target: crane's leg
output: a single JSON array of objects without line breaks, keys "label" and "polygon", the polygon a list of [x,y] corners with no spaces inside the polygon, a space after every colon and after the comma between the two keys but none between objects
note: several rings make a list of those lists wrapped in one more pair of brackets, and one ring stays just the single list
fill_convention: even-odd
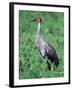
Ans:
[{"label": "crane's leg", "polygon": [[47,65],[47,69],[53,71],[57,70],[56,69],[56,66],[54,62],[50,62],[49,60],[46,61]]},{"label": "crane's leg", "polygon": [[51,65],[51,70],[54,71],[55,71],[55,64],[53,62]]},{"label": "crane's leg", "polygon": [[51,70],[55,71],[57,67],[54,62],[53,62],[51,66],[52,69]]},{"label": "crane's leg", "polygon": [[51,70],[51,61],[50,63],[47,59],[47,69],[50,70]]}]

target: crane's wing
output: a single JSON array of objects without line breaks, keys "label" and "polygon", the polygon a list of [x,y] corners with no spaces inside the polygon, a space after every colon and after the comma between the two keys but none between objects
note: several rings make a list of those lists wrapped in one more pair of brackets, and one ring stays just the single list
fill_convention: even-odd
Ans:
[{"label": "crane's wing", "polygon": [[57,62],[59,59],[57,55],[56,50],[50,45],[46,43],[44,47],[45,49],[45,54],[48,58],[49,59],[53,62]]}]

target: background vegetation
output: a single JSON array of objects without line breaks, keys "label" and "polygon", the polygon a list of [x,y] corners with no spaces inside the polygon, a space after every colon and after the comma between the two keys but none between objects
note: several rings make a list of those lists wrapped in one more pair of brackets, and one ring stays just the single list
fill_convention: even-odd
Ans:
[{"label": "background vegetation", "polygon": [[[20,10],[19,13],[19,79],[27,79],[38,78],[42,78],[63,77],[64,75],[64,13],[62,12],[40,12],[28,11],[24,11]],[[42,18],[41,29],[41,34],[44,40],[49,43],[55,48],[57,53],[60,60],[60,62],[59,67],[55,70],[57,71],[50,71],[46,70],[47,66],[47,65],[44,59],[42,58],[41,57],[37,50],[35,43],[35,37],[37,29],[37,24],[31,21],[36,17],[39,16]]]}]

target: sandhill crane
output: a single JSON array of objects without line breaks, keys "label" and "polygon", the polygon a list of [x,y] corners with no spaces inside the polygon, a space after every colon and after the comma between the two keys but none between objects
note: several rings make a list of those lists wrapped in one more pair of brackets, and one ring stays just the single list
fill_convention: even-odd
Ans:
[{"label": "sandhill crane", "polygon": [[[41,36],[40,34],[40,25],[42,21],[41,17],[36,17],[33,21],[35,21],[38,24],[37,33],[36,33],[35,42],[38,49],[38,50],[42,57],[45,59],[46,62],[47,62],[48,68],[50,70],[52,69],[52,70],[55,70],[56,67],[58,67],[59,64],[59,59],[57,55],[56,50],[49,43],[46,43]],[[52,63],[50,64],[50,62]],[[51,66],[51,65],[53,65]],[[52,67],[53,66],[53,67]]]}]

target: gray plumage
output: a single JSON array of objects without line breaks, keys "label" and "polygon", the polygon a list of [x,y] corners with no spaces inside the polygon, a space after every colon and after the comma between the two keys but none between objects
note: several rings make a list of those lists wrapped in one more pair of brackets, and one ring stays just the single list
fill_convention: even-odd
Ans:
[{"label": "gray plumage", "polygon": [[59,59],[57,55],[56,50],[49,44],[44,41],[40,34],[40,24],[42,21],[43,20],[39,17],[35,18],[34,21],[36,21],[38,24],[38,28],[35,39],[36,47],[37,45],[38,50],[43,58],[44,58],[49,66],[48,70],[49,69],[50,71],[51,68],[48,62],[50,59],[51,63],[52,63],[57,66],[59,65]]}]

